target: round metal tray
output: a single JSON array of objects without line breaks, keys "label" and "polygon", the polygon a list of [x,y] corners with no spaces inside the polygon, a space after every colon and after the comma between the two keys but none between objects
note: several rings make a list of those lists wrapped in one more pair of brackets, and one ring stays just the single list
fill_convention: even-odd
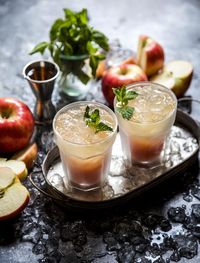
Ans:
[{"label": "round metal tray", "polygon": [[58,148],[56,147],[51,150],[47,155],[42,166],[43,175],[49,192],[44,191],[41,187],[35,184],[31,175],[30,179],[35,187],[40,191],[58,201],[61,205],[84,208],[92,208],[109,207],[134,197],[140,194],[146,190],[158,184],[162,181],[178,173],[183,171],[195,161],[198,156],[200,131],[199,124],[187,114],[179,110],[178,109],[175,124],[172,128],[169,138],[169,142],[164,150],[165,152],[163,163],[159,166],[152,169],[146,169],[134,166],[128,169],[124,160],[121,148],[120,136],[118,135],[113,147],[110,170],[107,176],[107,180],[100,190],[86,192],[73,189],[69,186],[63,171]]}]

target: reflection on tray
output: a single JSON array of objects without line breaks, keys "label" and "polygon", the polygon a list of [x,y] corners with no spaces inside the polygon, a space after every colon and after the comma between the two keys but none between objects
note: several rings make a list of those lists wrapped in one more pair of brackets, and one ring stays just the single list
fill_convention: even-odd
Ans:
[{"label": "reflection on tray", "polygon": [[[169,137],[169,141],[165,149],[165,156],[162,165],[156,167],[152,169],[146,169],[137,167],[127,168],[126,162],[123,158],[121,147],[120,136],[118,135],[113,147],[112,157],[110,170],[107,181],[102,188],[103,189],[88,192],[84,192],[73,189],[69,186],[65,178],[60,159],[56,158],[57,161],[55,161],[49,170],[46,176],[48,183],[61,193],[68,197],[81,201],[91,201],[91,202],[107,200],[111,200],[124,195],[150,182],[160,176],[176,167],[195,153],[198,149],[198,143],[195,137],[191,133],[181,126],[173,126]],[[57,157],[59,156],[58,149],[57,151]]]}]

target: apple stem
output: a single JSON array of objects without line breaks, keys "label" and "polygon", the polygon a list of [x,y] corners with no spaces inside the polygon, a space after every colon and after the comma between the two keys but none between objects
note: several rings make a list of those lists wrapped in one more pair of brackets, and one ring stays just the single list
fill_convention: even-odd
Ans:
[{"label": "apple stem", "polygon": [[3,119],[8,119],[10,117],[11,113],[11,111],[2,111],[1,116]]},{"label": "apple stem", "polygon": [[120,73],[122,74],[120,75],[126,75],[127,73],[127,69],[126,68],[122,68]]}]

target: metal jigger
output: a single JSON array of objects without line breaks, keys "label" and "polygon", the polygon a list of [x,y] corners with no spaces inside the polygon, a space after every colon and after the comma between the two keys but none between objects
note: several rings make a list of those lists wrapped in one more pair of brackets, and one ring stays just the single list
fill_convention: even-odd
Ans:
[{"label": "metal jigger", "polygon": [[54,87],[55,81],[59,74],[59,69],[58,65],[52,62],[44,60],[41,60],[37,61],[33,61],[29,63],[24,67],[23,71],[23,75],[25,79],[27,79],[31,87],[31,88],[37,99],[34,111],[34,115],[36,124],[40,124],[43,125],[47,124],[51,124],[54,116],[56,112],[54,105],[52,103],[51,98]]}]

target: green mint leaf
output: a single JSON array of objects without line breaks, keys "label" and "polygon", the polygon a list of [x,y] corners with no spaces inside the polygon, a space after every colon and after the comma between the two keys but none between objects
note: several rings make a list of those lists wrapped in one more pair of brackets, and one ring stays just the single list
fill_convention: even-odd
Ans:
[{"label": "green mint leaf", "polygon": [[138,93],[132,90],[131,91],[127,91],[126,93],[126,97],[124,97],[128,100],[132,100],[135,99],[138,95]]},{"label": "green mint leaf", "polygon": [[113,91],[116,96],[117,101],[120,102],[121,106],[126,106],[128,104],[128,100],[126,98],[126,88],[127,87],[123,86],[119,88],[113,88]]},{"label": "green mint leaf", "polygon": [[101,122],[96,126],[96,130],[95,133],[97,133],[101,131],[112,131],[113,133],[113,129],[109,126],[102,122]]},{"label": "green mint leaf", "polygon": [[90,114],[90,107],[87,105],[85,109],[84,116],[84,118],[86,125],[95,129],[95,133],[97,133],[101,131],[113,131],[112,127],[108,126],[108,125],[100,121],[100,114],[99,109],[97,109],[93,110]]},{"label": "green mint leaf", "polygon": [[35,46],[29,54],[31,55],[35,53],[40,52],[42,54],[43,54],[45,50],[49,45],[49,43],[47,42],[41,42]]},{"label": "green mint leaf", "polygon": [[89,22],[88,21],[87,9],[83,9],[81,10],[83,11],[79,12],[79,16],[80,22],[84,25],[85,25]]},{"label": "green mint leaf", "polygon": [[73,23],[76,24],[77,22],[77,18],[78,14],[78,12],[76,16],[76,13],[71,10],[67,8],[65,8],[64,11],[65,15],[65,19],[68,20],[69,20]]},{"label": "green mint leaf", "polygon": [[94,47],[94,46],[91,41],[88,41],[87,44],[87,49],[90,54],[95,54],[97,52],[98,48]]},{"label": "green mint leaf", "polygon": [[84,115],[84,118],[90,118],[90,113],[89,115],[90,108],[87,104]]},{"label": "green mint leaf", "polygon": [[117,98],[117,101],[119,97],[120,98],[119,94],[120,96],[120,89],[116,88],[112,88],[114,94]]},{"label": "green mint leaf", "polygon": [[98,109],[96,109],[91,113],[90,117],[92,122],[95,122],[93,123],[98,124],[100,120],[100,114]]},{"label": "green mint leaf", "polygon": [[59,64],[60,64],[60,49],[56,49],[53,54],[53,58],[56,63]]},{"label": "green mint leaf", "polygon": [[71,45],[69,43],[65,43],[64,46],[63,53],[72,54],[73,53],[73,49]]},{"label": "green mint leaf", "polygon": [[95,76],[97,67],[98,65],[99,60],[98,59],[95,55],[91,55],[89,60],[89,64],[92,70],[92,75]]},{"label": "green mint leaf", "polygon": [[79,69],[77,69],[76,72],[76,76],[80,79],[82,83],[87,84],[90,79],[90,75],[89,77],[83,70]]},{"label": "green mint leaf", "polygon": [[90,127],[95,128],[96,127],[96,123],[91,120],[92,119],[87,119],[86,121],[86,125]]},{"label": "green mint leaf", "polygon": [[52,26],[49,33],[50,40],[51,42],[55,41],[58,36],[59,31],[61,27],[64,23],[65,22],[61,19],[57,19]]},{"label": "green mint leaf", "polygon": [[126,106],[128,105],[128,101],[131,100],[135,99],[138,95],[138,93],[134,91],[130,90],[127,91],[125,86],[122,86],[122,87],[115,89],[117,88],[113,88],[113,93],[115,94],[117,101],[117,109],[118,111],[124,119],[130,120],[132,117],[134,112],[134,108]]},{"label": "green mint leaf", "polygon": [[134,108],[133,108],[126,106],[127,107],[118,108],[118,112],[121,114],[124,119],[130,120],[132,117],[134,112]]},{"label": "green mint leaf", "polygon": [[105,54],[96,54],[95,57],[96,55],[96,59],[97,57],[99,61],[105,59],[106,55],[105,57]]},{"label": "green mint leaf", "polygon": [[102,33],[96,30],[93,30],[92,37],[93,37],[93,41],[94,41],[102,48],[107,51],[109,50],[108,38]]}]

